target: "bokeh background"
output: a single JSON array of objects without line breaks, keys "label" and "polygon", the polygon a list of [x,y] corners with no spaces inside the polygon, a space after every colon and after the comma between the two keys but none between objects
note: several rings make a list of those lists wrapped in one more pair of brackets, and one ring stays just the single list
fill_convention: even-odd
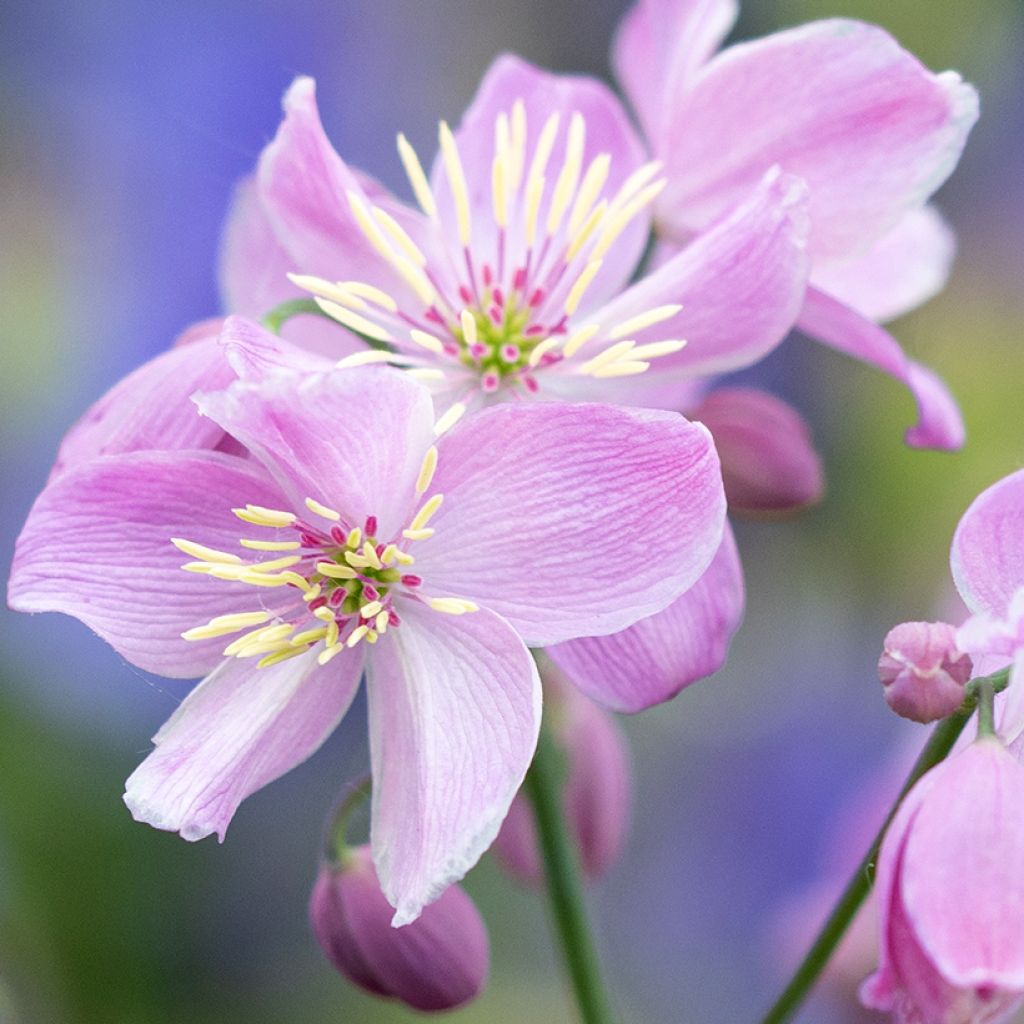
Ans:
[{"label": "bokeh background", "polygon": [[[838,864],[858,858],[857,834],[895,783],[894,767],[923,734],[888,715],[873,671],[882,636],[898,620],[958,615],[948,581],[947,545],[959,515],[979,489],[1024,463],[1024,63],[1024,9],[1017,1],[749,0],[734,38],[751,37],[812,18],[840,14],[881,22],[933,68],[956,67],[982,90],[983,114],[959,170],[938,199],[960,236],[960,256],[947,292],[895,327],[906,347],[944,373],[963,403],[971,441],[957,456],[910,452],[900,442],[911,402],[893,382],[796,337],[753,375],[804,409],[814,425],[830,479],[825,502],[795,521],[742,524],[739,535],[748,576],[749,610],[726,670],[667,705],[624,722],[634,750],[637,795],[633,833],[623,862],[591,894],[603,951],[625,1022],[738,1022],[756,1019],[796,957],[816,886],[839,889]],[[10,0],[0,7],[0,446],[3,496],[0,561],[8,564],[15,537],[66,427],[119,376],[168,345],[180,328],[219,309],[215,272],[221,224],[232,189],[277,127],[280,94],[296,72],[316,75],[325,124],[347,159],[402,189],[392,138],[400,128],[428,155],[438,117],[457,118],[493,55],[509,49],[550,67],[608,76],[607,41],[626,4],[600,0],[436,0],[200,2]],[[225,844],[191,844],[133,823],[120,800],[122,782],[148,749],[148,738],[185,692],[183,685],[142,677],[73,619],[0,616],[0,1023],[5,1024],[244,1024],[407,1021],[412,1013],[365,998],[332,973],[306,930],[305,908],[325,816],[344,780],[358,774],[367,754],[360,708],[314,760],[243,804]],[[571,1019],[541,899],[514,886],[486,859],[466,883],[492,924],[494,971],[487,993],[458,1021],[527,1024]],[[858,1021],[848,975],[827,986],[801,1019],[808,1022]]]}]

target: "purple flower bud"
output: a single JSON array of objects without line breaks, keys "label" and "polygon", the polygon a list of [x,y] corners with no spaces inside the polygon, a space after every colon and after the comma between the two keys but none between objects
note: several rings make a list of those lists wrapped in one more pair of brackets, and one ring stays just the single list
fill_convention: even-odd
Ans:
[{"label": "purple flower bud", "polygon": [[376,995],[400,1000],[420,1011],[450,1010],[473,999],[483,989],[489,969],[489,943],[486,928],[472,900],[459,885],[452,885],[413,922],[397,929],[390,924],[395,911],[382,894],[367,845],[351,849],[342,867],[323,866],[312,892],[309,910],[312,928],[323,950],[336,969],[359,986]]},{"label": "purple flower bud", "polygon": [[964,700],[964,688],[972,673],[972,660],[957,648],[955,627],[945,623],[908,622],[894,627],[885,637],[883,653],[878,664],[879,677],[885,690],[885,698],[892,710],[903,717],[922,723],[931,722],[948,716],[956,711]]},{"label": "purple flower bud", "polygon": [[[545,667],[542,674],[546,687],[546,711],[551,717],[556,738],[568,761],[568,771],[563,797],[567,825],[578,850],[584,875],[591,880],[597,879],[609,869],[621,852],[628,825],[631,783],[628,753],[624,738],[612,715],[597,706],[557,675],[553,669]],[[521,791],[513,802],[492,849],[504,868],[519,880],[532,885],[540,884],[544,875],[539,856],[532,807]]]}]

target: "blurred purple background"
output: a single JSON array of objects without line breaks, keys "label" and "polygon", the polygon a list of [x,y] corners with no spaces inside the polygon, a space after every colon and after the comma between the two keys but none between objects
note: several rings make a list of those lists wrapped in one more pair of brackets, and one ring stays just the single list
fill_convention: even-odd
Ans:
[{"label": "blurred purple background", "polygon": [[[873,668],[887,626],[908,618],[951,616],[946,552],[955,522],[977,490],[1024,463],[1021,411],[1024,323],[1024,9],[1014,0],[888,4],[877,0],[760,0],[748,3],[734,38],[750,37],[811,18],[842,14],[881,22],[933,68],[956,67],[981,89],[984,113],[959,170],[938,198],[962,242],[948,292],[896,327],[907,348],[942,371],[963,402],[971,439],[965,452],[952,456],[907,451],[900,442],[911,404],[893,383],[796,337],[759,369],[755,378],[788,397],[812,418],[831,482],[826,502],[795,521],[743,524],[739,538],[748,574],[749,612],[727,669],[670,704],[628,721],[637,775],[635,826],[624,862],[592,894],[608,968],[627,1021],[751,1021],[769,1001],[795,954],[779,915],[823,870],[845,804],[875,780],[906,732],[882,703]],[[508,49],[549,67],[608,76],[607,45],[624,3],[381,1],[377,3],[9,3],[0,8],[0,293],[3,297],[0,447],[5,505],[1,544],[6,558],[65,428],[120,375],[167,346],[185,325],[219,310],[215,272],[221,223],[234,186],[277,127],[281,94],[295,73],[315,74],[326,128],[347,159],[403,191],[393,136],[401,129],[429,156],[438,118],[457,119],[492,57]],[[133,823],[120,802],[121,785],[185,687],[142,677],[74,620],[3,613],[0,635],[0,1023],[157,1024],[164,1022],[401,1021],[412,1015],[361,997],[332,974],[305,930],[305,898],[315,870],[322,821],[343,781],[360,772],[365,753],[360,709],[314,761],[244,804],[223,847],[209,840],[195,847]],[[484,863],[468,882],[494,926],[494,974],[487,994],[458,1020],[527,1022],[571,1019],[541,903]],[[807,1011],[804,1021],[839,1021],[851,993],[834,989]]]}]

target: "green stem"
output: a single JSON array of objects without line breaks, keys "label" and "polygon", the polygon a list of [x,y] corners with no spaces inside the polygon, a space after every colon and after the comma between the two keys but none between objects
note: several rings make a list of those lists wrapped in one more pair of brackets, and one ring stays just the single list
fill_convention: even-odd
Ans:
[{"label": "green stem", "polygon": [[367,775],[350,787],[335,813],[328,837],[328,854],[335,864],[343,867],[349,856],[349,846],[347,838],[348,823],[352,815],[371,794],[371,777]]},{"label": "green stem", "polygon": [[792,1019],[803,1003],[869,893],[873,883],[877,858],[884,836],[904,797],[922,776],[946,757],[974,712],[981,696],[1001,691],[1008,683],[1008,669],[990,676],[977,679],[968,684],[964,702],[956,713],[938,724],[918,758],[876,837],[846,887],[810,949],[777,1001],[762,1019],[762,1024],[784,1024]]},{"label": "green stem", "polygon": [[526,779],[525,790],[533,806],[551,910],[583,1024],[613,1024],[614,1018],[601,976],[598,957],[588,923],[577,855],[568,835],[561,811],[564,768],[560,752],[546,729],[542,729],[536,754]]},{"label": "green stem", "polygon": [[279,334],[282,327],[286,321],[297,315],[307,314],[328,317],[320,308],[313,299],[305,299],[301,298],[286,301],[275,307],[264,315],[262,319],[263,326],[269,331],[275,334]]},{"label": "green stem", "polygon": [[978,737],[995,735],[994,712],[994,704],[995,690],[990,680],[978,680]]}]

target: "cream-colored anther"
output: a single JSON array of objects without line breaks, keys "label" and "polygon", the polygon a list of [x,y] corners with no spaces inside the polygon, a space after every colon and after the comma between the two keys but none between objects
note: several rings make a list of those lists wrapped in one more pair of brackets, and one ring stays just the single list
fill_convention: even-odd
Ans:
[{"label": "cream-colored anther", "polygon": [[341,518],[340,513],[308,496],[304,503],[309,510],[320,517],[332,522],[338,522]]},{"label": "cream-colored anther", "polygon": [[443,495],[439,493],[429,498],[418,511],[409,525],[409,530],[414,531],[418,531],[426,527],[429,521],[440,507],[443,501]]},{"label": "cream-colored anther", "polygon": [[572,316],[578,308],[586,292],[602,265],[602,259],[592,259],[587,264],[574,283],[565,301],[564,310],[567,316]]},{"label": "cream-colored anther", "polygon": [[393,217],[380,207],[375,206],[371,208],[373,215],[385,232],[398,247],[403,254],[414,264],[421,267],[426,266],[427,260],[425,256],[407,233]]},{"label": "cream-colored anther", "polygon": [[347,294],[364,298],[393,313],[398,311],[398,304],[393,297],[379,288],[361,281],[338,282],[338,287]]},{"label": "cream-colored anther", "polygon": [[578,254],[583,247],[592,236],[606,215],[608,206],[607,201],[602,200],[593,210],[583,225],[572,239],[566,251],[565,258],[566,263],[570,263]]},{"label": "cream-colored anther", "polygon": [[555,186],[546,224],[547,235],[554,235],[558,229],[571,199],[576,190],[581,170],[585,142],[586,124],[583,118],[578,112],[574,112],[571,119],[566,146],[565,160]]},{"label": "cream-colored anther", "polygon": [[434,428],[434,436],[439,437],[454,426],[462,417],[465,413],[467,408],[464,403],[458,402],[452,405],[436,422]]},{"label": "cream-colored anther", "polygon": [[323,312],[355,332],[379,341],[388,342],[393,341],[392,335],[382,326],[355,312],[337,303],[315,295],[314,300]]},{"label": "cream-colored anther", "polygon": [[682,310],[682,305],[676,304],[670,304],[651,309],[630,318],[610,328],[607,336],[609,340],[615,341],[637,333],[647,328],[670,318],[674,316]]},{"label": "cream-colored anther", "polygon": [[472,312],[468,309],[463,309],[459,316],[464,341],[467,346],[471,346],[476,344],[478,339],[478,332],[476,320]]},{"label": "cream-colored anther", "polygon": [[182,638],[191,641],[213,638],[236,632],[244,628],[265,622],[272,617],[271,613],[266,611],[254,611],[256,612],[230,614],[214,617],[207,624],[187,630],[181,634]]},{"label": "cream-colored anther", "polygon": [[243,538],[239,540],[240,545],[248,549],[260,551],[281,551],[296,550],[300,548],[301,544],[299,540],[289,541],[271,541],[256,539]]},{"label": "cream-colored anther", "polygon": [[676,353],[684,348],[687,343],[685,339],[678,340],[666,340],[639,345],[631,354],[631,359],[649,360]]},{"label": "cream-colored anther", "polygon": [[398,151],[406,173],[420,207],[429,218],[435,218],[437,211],[434,197],[421,163],[414,149],[403,134],[399,133],[397,140]]},{"label": "cream-colored anther", "polygon": [[544,355],[548,353],[553,348],[557,347],[560,341],[560,337],[552,335],[544,339],[537,344],[531,352],[528,359],[528,364],[532,367],[536,367],[540,362]]},{"label": "cream-colored anther", "polygon": [[292,525],[296,520],[296,516],[289,512],[270,509],[260,506],[249,504],[244,508],[233,508],[232,511],[236,517],[251,524],[270,527],[282,527]]},{"label": "cream-colored anther", "polygon": [[402,535],[405,538],[412,541],[425,540],[431,538],[435,532],[433,528],[423,528],[415,530],[409,529],[403,530]]},{"label": "cream-colored anther", "polygon": [[601,153],[592,160],[585,174],[576,196],[568,224],[568,232],[573,235],[585,221],[607,180],[611,163],[611,156],[607,153]]},{"label": "cream-colored anther", "polygon": [[471,214],[468,190],[461,160],[455,139],[447,123],[442,121],[439,127],[439,139],[443,163],[448,177],[455,206],[460,240],[464,247],[469,245],[471,237]]},{"label": "cream-colored anther", "polygon": [[333,562],[321,561],[316,564],[316,569],[321,575],[336,579],[356,579],[357,573],[349,566],[340,564]]},{"label": "cream-colored anther", "polygon": [[421,465],[415,488],[417,495],[423,494],[429,487],[437,467],[438,453],[436,446],[431,445],[425,454]]},{"label": "cream-colored anther", "polygon": [[429,605],[433,610],[454,615],[460,615],[479,610],[478,606],[473,602],[461,598],[449,597],[430,598]]},{"label": "cream-colored anther", "polygon": [[396,361],[398,358],[393,352],[369,349],[351,354],[339,360],[335,365],[336,369],[353,368]]},{"label": "cream-colored anther", "polygon": [[178,538],[171,538],[171,543],[182,552],[190,557],[208,562],[230,564],[239,564],[243,561],[239,556],[184,539]]},{"label": "cream-colored anther", "polygon": [[635,341],[625,340],[609,346],[579,367],[579,373],[590,374],[604,366],[608,365],[621,359],[632,352],[636,345]]},{"label": "cream-colored anther", "polygon": [[570,335],[563,347],[563,353],[567,358],[572,356],[581,349],[584,345],[598,334],[601,330],[600,325],[591,324],[583,326]]},{"label": "cream-colored anther", "polygon": [[610,378],[636,375],[644,372],[650,367],[650,363],[645,361],[619,361],[596,369],[591,374],[596,378]]},{"label": "cream-colored anther", "polygon": [[421,330],[413,328],[409,333],[413,342],[430,352],[435,354],[439,354],[443,353],[444,349],[442,342],[434,336]]},{"label": "cream-colored anther", "polygon": [[647,187],[621,209],[608,215],[604,228],[591,254],[594,258],[603,256],[630,222],[659,195],[668,182],[663,179]]}]

